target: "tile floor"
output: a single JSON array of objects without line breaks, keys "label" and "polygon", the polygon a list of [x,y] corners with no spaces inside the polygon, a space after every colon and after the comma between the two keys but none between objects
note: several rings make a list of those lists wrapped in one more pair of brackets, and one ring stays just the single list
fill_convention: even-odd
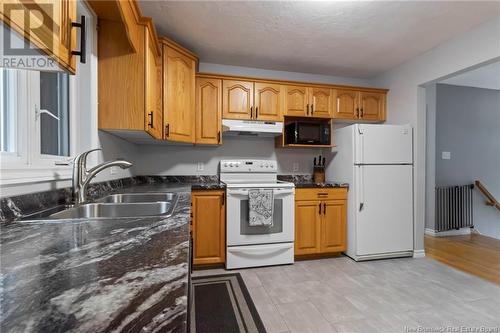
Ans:
[{"label": "tile floor", "polygon": [[[495,327],[500,333],[500,286],[450,267],[429,258],[416,259],[410,258],[372,261],[357,263],[346,257],[295,262],[294,265],[269,267],[229,271],[241,273],[268,333],[289,332],[350,332],[415,332],[430,327]],[[229,272],[222,269],[194,271],[195,276]]]}]

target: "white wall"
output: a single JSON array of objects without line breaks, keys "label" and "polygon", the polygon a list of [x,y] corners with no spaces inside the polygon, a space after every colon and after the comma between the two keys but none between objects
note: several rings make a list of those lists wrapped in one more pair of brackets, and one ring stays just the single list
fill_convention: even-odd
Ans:
[{"label": "white wall", "polygon": [[[223,159],[253,158],[258,159],[276,159],[278,163],[278,173],[283,174],[312,174],[313,158],[321,153],[322,149],[299,149],[275,148],[274,138],[238,137],[223,137],[223,145],[219,147],[165,146],[141,145],[134,159],[134,173],[144,175],[218,175],[219,160]],[[293,162],[299,163],[299,170],[293,171]],[[197,163],[202,163],[204,170],[197,170]]]},{"label": "white wall", "polygon": [[415,212],[414,216],[415,232],[415,250],[424,250],[423,238],[425,222],[425,146],[426,142],[425,123],[425,90],[421,85],[446,78],[452,74],[476,67],[488,62],[492,62],[500,57],[500,17],[491,20],[464,34],[452,39],[417,57],[373,79],[375,85],[390,89],[388,96],[388,123],[402,124],[409,123],[414,127],[414,154]]},{"label": "white wall", "polygon": [[436,127],[436,83],[431,83],[426,86],[425,94],[426,96],[426,161],[425,176],[426,180],[425,209],[425,227],[435,230],[435,155]]}]

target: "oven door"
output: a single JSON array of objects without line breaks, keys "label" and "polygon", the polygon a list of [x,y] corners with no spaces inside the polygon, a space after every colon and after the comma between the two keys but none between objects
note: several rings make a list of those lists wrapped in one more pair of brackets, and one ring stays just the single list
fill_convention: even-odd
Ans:
[{"label": "oven door", "polygon": [[230,246],[273,243],[294,241],[294,188],[273,188],[273,194],[274,198],[273,227],[261,226],[249,226],[249,208],[248,189],[243,188],[233,189],[227,188],[227,223],[227,245]]}]

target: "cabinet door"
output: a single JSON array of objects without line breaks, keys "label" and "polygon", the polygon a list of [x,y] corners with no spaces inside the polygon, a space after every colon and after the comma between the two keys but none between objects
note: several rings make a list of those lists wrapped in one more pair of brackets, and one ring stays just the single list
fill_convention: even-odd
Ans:
[{"label": "cabinet door", "polygon": [[351,120],[358,119],[359,113],[358,99],[359,93],[353,90],[337,90],[336,105],[336,109],[334,113],[334,118],[339,119]]},{"label": "cabinet door", "polygon": [[296,201],[295,206],[295,255],[313,254],[320,252],[320,213],[319,209],[320,203],[319,201]]},{"label": "cabinet door", "polygon": [[193,238],[193,256],[194,264],[210,264],[225,263],[225,210],[224,199],[225,193],[222,191],[201,191],[199,192],[193,192],[192,196]]},{"label": "cabinet door", "polygon": [[209,78],[196,78],[196,137],[195,142],[202,144],[221,144],[221,127],[222,107],[221,103],[222,91],[222,80]]},{"label": "cabinet door", "polygon": [[156,49],[152,42],[148,29],[144,29],[145,37],[145,50],[146,54],[145,69],[145,128],[146,132],[156,139],[162,139],[162,128],[163,122],[162,111],[162,98],[161,94],[162,80],[162,69],[160,57],[156,53]]},{"label": "cabinet door", "polygon": [[285,106],[284,110],[286,115],[293,116],[307,116],[309,112],[308,95],[308,91],[306,87],[300,86],[286,86],[285,91],[286,89],[285,100]]},{"label": "cabinet door", "polygon": [[364,120],[368,120],[381,121],[385,120],[385,94],[381,93],[364,92],[360,92],[360,118]]},{"label": "cabinet door", "polygon": [[223,80],[223,118],[228,119],[251,119],[253,115],[253,82],[245,81]]},{"label": "cabinet door", "polygon": [[278,121],[282,121],[282,96],[281,94],[282,86],[278,84],[267,83],[263,83],[257,82],[254,87],[255,87],[255,119],[261,120]]},{"label": "cabinet door", "polygon": [[346,200],[331,200],[322,202],[323,210],[321,224],[321,253],[336,252],[346,251]]},{"label": "cabinet door", "polygon": [[54,58],[59,65],[71,73],[75,73],[76,67],[76,63],[75,56],[71,54],[71,50],[76,50],[76,28],[71,28],[71,23],[76,21],[76,1],[72,0],[33,0],[29,1],[19,0],[8,0],[2,2],[0,6],[0,17],[4,24],[8,25],[12,30],[16,31],[23,36],[31,43],[48,55]]},{"label": "cabinet door", "polygon": [[312,87],[314,88],[309,88],[309,102],[311,105],[310,115],[314,117],[329,118],[333,117],[333,103],[332,96],[333,94],[332,89],[322,88],[318,88]]},{"label": "cabinet door", "polygon": [[163,86],[165,134],[165,139],[172,141],[187,142],[194,143],[195,139],[195,61],[181,53],[167,46],[163,46],[163,78],[164,82]]}]

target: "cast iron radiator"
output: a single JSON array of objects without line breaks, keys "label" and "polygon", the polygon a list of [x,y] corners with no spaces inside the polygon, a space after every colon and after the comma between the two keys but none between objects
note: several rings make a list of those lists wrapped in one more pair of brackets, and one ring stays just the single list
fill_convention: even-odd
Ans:
[{"label": "cast iron radiator", "polygon": [[443,231],[465,227],[473,227],[473,192],[474,184],[469,185],[436,187],[436,231]]}]

